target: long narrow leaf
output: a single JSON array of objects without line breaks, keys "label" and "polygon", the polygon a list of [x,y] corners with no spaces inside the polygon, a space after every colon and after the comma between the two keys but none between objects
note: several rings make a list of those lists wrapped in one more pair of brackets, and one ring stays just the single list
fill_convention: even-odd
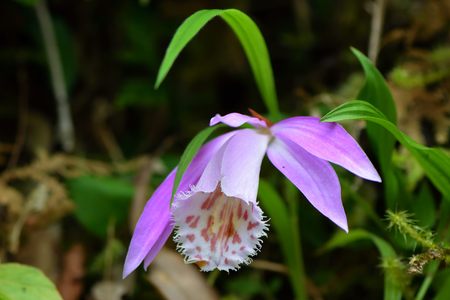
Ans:
[{"label": "long narrow leaf", "polygon": [[164,58],[160,67],[155,85],[156,89],[161,84],[178,56],[183,49],[208,22],[216,16],[220,16],[232,29],[238,38],[249,61],[258,88],[272,118],[276,119],[280,117],[272,69],[268,52],[263,36],[257,26],[250,17],[238,10],[234,9],[227,9],[223,10],[214,9],[210,10],[202,10],[195,13],[186,19],[177,30],[168,47]]},{"label": "long narrow leaf", "polygon": [[155,88],[158,88],[166,76],[179,54],[190,41],[211,19],[220,14],[221,10],[212,9],[214,10],[201,10],[195,13],[186,19],[180,26],[177,30],[168,47],[160,67],[158,73],[155,85]]},{"label": "long narrow leaf", "polygon": [[[352,48],[352,51],[362,65],[366,78],[365,83],[358,95],[357,99],[363,100],[368,102],[381,111],[392,123],[396,124],[396,110],[392,95],[382,75],[366,56],[356,49]],[[374,124],[367,124],[367,131],[370,142],[377,156],[381,169],[385,186],[385,192],[388,208],[393,208],[399,192],[398,181],[393,171],[391,160],[395,144],[395,139],[387,132]],[[384,143],[378,143],[381,139]]]},{"label": "long narrow leaf", "polygon": [[[397,127],[385,117],[383,113],[366,101],[352,100],[332,110],[323,117],[321,121],[331,122],[335,122],[347,120],[365,120],[379,125],[389,132],[403,145],[410,151],[422,166],[426,174],[433,183],[445,197],[446,199],[450,199],[450,159],[449,155],[439,148],[432,148],[424,146],[416,142],[397,128]],[[377,142],[382,145],[386,142],[383,139]]]}]

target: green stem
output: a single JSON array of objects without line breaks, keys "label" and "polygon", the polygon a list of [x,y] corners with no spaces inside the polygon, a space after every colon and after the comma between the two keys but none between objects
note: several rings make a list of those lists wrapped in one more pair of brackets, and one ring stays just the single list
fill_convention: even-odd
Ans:
[{"label": "green stem", "polygon": [[296,300],[304,300],[308,299],[306,285],[306,279],[305,272],[302,249],[301,240],[298,218],[298,194],[297,190],[290,182],[286,181],[285,189],[285,193],[287,200],[290,212],[290,221],[292,240],[292,254],[291,252],[293,263],[293,269],[289,270],[290,274],[290,277],[294,292]]}]

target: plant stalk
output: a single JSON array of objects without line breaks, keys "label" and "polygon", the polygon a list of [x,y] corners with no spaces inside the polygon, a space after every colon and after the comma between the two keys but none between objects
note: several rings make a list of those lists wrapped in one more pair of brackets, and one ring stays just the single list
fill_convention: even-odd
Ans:
[{"label": "plant stalk", "polygon": [[60,140],[63,148],[66,152],[70,152],[73,150],[75,142],[74,135],[73,122],[71,116],[70,109],[62,64],[60,55],[51,18],[45,0],[36,2],[35,9],[38,21],[46,51],[53,91],[56,100],[58,120],[58,131]]}]

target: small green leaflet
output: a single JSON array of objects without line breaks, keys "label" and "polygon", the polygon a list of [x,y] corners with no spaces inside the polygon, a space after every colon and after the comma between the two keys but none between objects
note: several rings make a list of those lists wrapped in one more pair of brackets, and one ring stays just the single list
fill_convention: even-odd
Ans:
[{"label": "small green leaflet", "polygon": [[[437,148],[432,148],[421,145],[402,132],[391,122],[386,118],[382,112],[366,101],[353,100],[345,103],[334,109],[325,115],[321,120],[327,122],[336,122],[348,120],[365,120],[379,125],[388,131],[404,146],[411,152],[423,168],[426,174],[439,191],[444,195],[446,199],[450,199],[450,158],[448,154],[441,149]],[[379,140],[379,144],[384,144],[385,140]]]},{"label": "small green leaflet", "polygon": [[52,300],[62,300],[62,298],[59,294],[54,284],[38,269],[28,266],[15,263],[0,264],[0,300],[35,300],[39,299]]},{"label": "small green leaflet", "polygon": [[[384,261],[395,259],[397,258],[396,254],[394,250],[386,241],[371,233],[361,229],[355,229],[357,230],[352,230],[347,234],[341,231],[337,232],[327,243],[324,247],[324,250],[329,251],[339,247],[344,247],[349,244],[361,240],[369,240],[373,242],[380,252],[381,256]],[[398,285],[392,280],[388,274],[385,274],[384,285],[384,300],[400,300],[401,298],[402,292]]]},{"label": "small green leaflet", "polygon": [[172,193],[171,202],[172,203],[175,194],[177,190],[184,173],[187,169],[192,160],[208,137],[217,129],[223,127],[222,125],[217,125],[219,126],[208,127],[199,132],[190,142],[184,151],[180,159],[177,169],[175,177],[174,182]]},{"label": "small green leaflet", "polygon": [[227,9],[223,10],[217,9],[201,10],[188,17],[178,28],[167,49],[156,79],[155,88],[158,88],[168,73],[174,62],[183,49],[200,30],[213,18],[219,16],[230,26],[238,38],[248,59],[259,90],[270,114],[270,117],[276,120],[280,117],[272,69],[268,52],[263,36],[257,26],[248,15],[238,10],[234,9]]}]

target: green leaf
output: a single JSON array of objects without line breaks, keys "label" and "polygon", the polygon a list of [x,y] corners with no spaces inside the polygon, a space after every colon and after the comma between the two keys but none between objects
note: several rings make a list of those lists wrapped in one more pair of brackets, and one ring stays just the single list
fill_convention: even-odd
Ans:
[{"label": "green leaf", "polygon": [[[347,120],[365,120],[376,124],[388,131],[404,146],[412,153],[424,170],[425,173],[440,192],[444,195],[446,199],[450,199],[450,159],[449,155],[439,148],[432,148],[421,145],[402,132],[391,122],[379,110],[369,103],[365,101],[354,100],[343,104],[326,114],[321,120],[328,122],[337,122]],[[380,138],[377,142],[381,145],[385,145],[385,141]]]},{"label": "green leaf", "polygon": [[[335,234],[327,243],[324,247],[324,250],[332,250],[339,247],[343,247],[351,243],[361,240],[369,240],[373,242],[377,248],[381,255],[383,261],[387,261],[391,259],[395,259],[397,258],[396,254],[394,250],[387,242],[375,235],[364,230],[360,229],[350,231],[348,234],[340,231]],[[398,285],[389,278],[388,274],[385,274],[384,293],[384,300],[394,300],[401,299],[402,292]]]},{"label": "green leaf", "polygon": [[59,294],[54,284],[38,269],[28,266],[15,263],[0,264],[0,300],[35,300],[39,299],[52,300],[62,300],[62,298]]},{"label": "green leaf", "polygon": [[222,125],[217,125],[219,126],[208,127],[199,132],[190,142],[184,151],[180,159],[175,176],[172,194],[171,203],[173,200],[173,198],[177,190],[184,173],[187,169],[192,160],[208,137],[217,129],[223,127]]},{"label": "green leaf", "polygon": [[75,215],[79,222],[86,227],[86,229],[100,237],[105,237],[107,232],[108,225],[112,220],[116,224],[121,224],[127,219],[130,202],[134,194],[134,188],[132,184],[128,182],[111,177],[103,177],[83,176],[73,179],[68,179],[67,184],[71,198],[76,205],[75,211]]},{"label": "green leaf", "polygon": [[446,300],[450,298],[450,276],[447,276],[437,293],[437,294],[434,298],[434,300]]},{"label": "green leaf", "polygon": [[180,26],[177,30],[168,47],[158,73],[154,88],[158,88],[166,76],[179,54],[194,36],[214,17],[219,16],[230,26],[238,38],[248,59],[259,90],[272,118],[278,119],[280,115],[276,93],[272,69],[268,52],[263,36],[257,26],[250,17],[238,10],[234,9],[227,9],[223,10],[215,9],[209,10],[201,10],[188,17]]},{"label": "green leaf", "polygon": [[411,203],[411,210],[414,214],[415,219],[417,219],[419,226],[427,228],[432,228],[435,222],[436,218],[436,209],[433,198],[434,198],[431,190],[427,182],[423,182],[420,188],[419,193]]},{"label": "green leaf", "polygon": [[[303,288],[303,286],[298,283],[302,282],[301,266],[298,266],[300,258],[295,256],[299,254],[294,243],[295,237],[290,225],[290,221],[292,218],[289,213],[286,205],[282,198],[272,186],[272,185],[261,178],[259,186],[258,196],[264,209],[270,217],[270,221],[278,236],[278,240],[280,243],[282,252],[289,269],[292,288],[295,290],[299,288]],[[303,293],[297,292],[297,295]]]},{"label": "green leaf", "polygon": [[286,259],[290,258],[292,253],[290,249],[293,249],[291,234],[291,230],[289,224],[289,216],[288,211],[286,205],[279,194],[277,192],[271,185],[270,183],[263,179],[260,179],[258,194],[258,200],[259,198],[264,209],[270,217],[270,221],[276,232],[279,237],[279,239],[283,253]]},{"label": "green leaf", "polygon": [[390,91],[382,75],[376,68],[368,58],[358,50],[354,48],[351,48],[352,52],[358,59],[363,67],[366,78],[365,83],[359,94],[358,98],[366,101],[370,103],[377,108],[386,116],[388,120],[395,124],[396,124],[396,110],[394,101]]},{"label": "green leaf", "polygon": [[114,102],[115,106],[121,109],[131,107],[156,107],[160,106],[166,102],[166,98],[164,94],[160,91],[156,91],[148,84],[147,80],[137,79],[133,79],[125,82],[121,87]]},{"label": "green leaf", "polygon": [[[381,111],[392,123],[396,124],[396,110],[392,95],[381,73],[376,68],[368,58],[356,49],[352,48],[353,54],[357,57],[363,68],[366,78],[365,83],[358,95],[357,99],[365,100]],[[395,144],[395,139],[387,132],[377,126],[372,124],[367,124],[367,130],[368,136],[380,164],[385,186],[386,199],[388,203],[388,208],[393,208],[399,192],[398,182],[394,173],[391,160]],[[384,143],[378,143],[381,139]]]},{"label": "green leaf", "polygon": [[62,67],[64,74],[64,79],[68,93],[71,90],[76,82],[76,79],[78,75],[78,70],[79,62],[77,61],[76,50],[76,43],[74,37],[66,23],[63,20],[55,18],[53,21],[56,41],[59,51]]}]

